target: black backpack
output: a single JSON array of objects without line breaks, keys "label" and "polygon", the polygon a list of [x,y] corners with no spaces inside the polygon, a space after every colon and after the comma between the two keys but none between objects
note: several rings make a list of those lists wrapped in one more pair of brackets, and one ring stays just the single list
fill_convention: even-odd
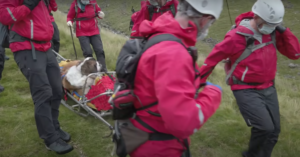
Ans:
[{"label": "black backpack", "polygon": [[[138,110],[145,110],[152,106],[157,105],[159,102],[154,102],[151,104],[142,105],[142,103],[140,108],[135,108],[133,102],[140,99],[133,92],[134,87],[134,83],[137,67],[140,59],[143,53],[149,48],[154,45],[164,41],[173,41],[177,42],[181,44],[185,47],[180,39],[170,34],[163,34],[161,35],[157,35],[152,38],[146,37],[148,38],[140,39],[128,40],[122,48],[117,60],[116,68],[116,72],[117,80],[115,83],[113,96],[108,100],[113,107],[113,118],[115,122],[113,138],[116,148],[116,152],[119,157],[124,157],[142,144],[148,140],[154,140],[158,141],[163,140],[173,140],[175,139],[180,140],[174,136],[170,134],[166,134],[158,132],[146,123],[141,120],[135,113]],[[144,127],[153,132],[154,133],[147,133],[137,128],[130,122],[130,118],[134,119],[140,124]],[[193,67],[197,59],[197,51],[194,47],[186,48],[193,59]],[[182,157],[190,157],[189,145],[187,139],[183,139],[183,145],[186,149],[182,155]],[[151,115],[160,117],[160,114],[151,112],[150,110],[146,111]]]},{"label": "black backpack", "polygon": [[163,34],[161,35],[157,35],[150,39],[149,38],[149,37],[142,39],[140,39],[128,40],[122,48],[120,53],[117,59],[116,67],[116,71],[117,79],[115,86],[115,92],[118,92],[124,90],[129,90],[131,93],[134,87],[134,84],[136,72],[139,61],[143,53],[150,47],[163,41],[173,41],[177,42],[181,44],[187,49],[189,53],[193,59],[193,66],[195,66],[196,61],[198,57],[197,55],[197,51],[195,47],[186,48],[182,42],[181,39],[178,38],[170,34]]}]

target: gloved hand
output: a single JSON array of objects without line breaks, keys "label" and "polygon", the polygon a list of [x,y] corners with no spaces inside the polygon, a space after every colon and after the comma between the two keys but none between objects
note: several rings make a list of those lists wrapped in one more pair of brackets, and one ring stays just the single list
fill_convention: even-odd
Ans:
[{"label": "gloved hand", "polygon": [[221,93],[222,91],[222,90],[221,86],[213,84],[210,82],[206,82],[206,85],[209,86],[209,85],[214,86],[220,89]]},{"label": "gloved hand", "polygon": [[23,4],[27,7],[32,11],[39,3],[41,0],[24,0]]},{"label": "gloved hand", "polygon": [[71,21],[68,21],[67,24],[69,27],[73,27],[71,26],[73,25]]},{"label": "gloved hand", "polygon": [[276,30],[281,33],[284,33],[286,29],[287,28],[281,25],[280,25],[276,27]]},{"label": "gloved hand", "polygon": [[105,16],[104,12],[100,11],[99,10],[98,15],[100,18],[104,18]]}]

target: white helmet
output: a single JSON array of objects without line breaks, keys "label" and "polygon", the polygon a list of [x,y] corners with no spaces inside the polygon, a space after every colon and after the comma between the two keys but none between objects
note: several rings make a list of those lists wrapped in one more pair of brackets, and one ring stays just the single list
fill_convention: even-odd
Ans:
[{"label": "white helmet", "polygon": [[265,21],[269,23],[276,24],[280,23],[284,20],[283,19],[285,13],[285,9],[283,4],[281,0],[259,0],[253,5],[252,10],[252,12],[260,17]]},{"label": "white helmet", "polygon": [[213,16],[217,19],[219,18],[221,13],[223,9],[223,0],[186,0],[194,9],[203,14],[208,14]]}]

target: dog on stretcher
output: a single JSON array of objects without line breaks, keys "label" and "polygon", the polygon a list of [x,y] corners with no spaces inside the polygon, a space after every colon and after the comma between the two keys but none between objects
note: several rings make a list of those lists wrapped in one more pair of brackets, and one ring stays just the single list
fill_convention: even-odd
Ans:
[{"label": "dog on stretcher", "polygon": [[83,93],[83,88],[85,84],[85,82],[89,74],[94,73],[100,72],[102,67],[100,63],[93,58],[92,57],[88,57],[81,61],[79,60],[71,61],[63,67],[63,68],[61,72],[64,77],[62,79],[62,84],[64,88],[70,91],[75,91],[80,95],[86,94],[90,88],[90,86],[94,84],[95,77],[91,77],[87,79],[85,93]]}]

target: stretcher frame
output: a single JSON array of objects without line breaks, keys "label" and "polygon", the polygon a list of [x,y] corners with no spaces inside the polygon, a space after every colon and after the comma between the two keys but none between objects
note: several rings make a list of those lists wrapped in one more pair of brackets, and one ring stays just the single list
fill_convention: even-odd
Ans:
[{"label": "stretcher frame", "polygon": [[[113,131],[113,126],[102,117],[104,117],[112,115],[112,110],[106,111],[96,111],[87,105],[89,103],[91,103],[91,101],[99,97],[103,96],[107,96],[111,97],[113,95],[113,91],[109,89],[105,92],[98,95],[90,99],[87,99],[87,97],[85,95],[81,96],[80,100],[77,100],[71,93],[67,92],[65,93],[69,99],[70,98],[77,104],[72,105],[68,104],[64,99],[61,100],[61,104],[62,104],[67,108],[77,114],[83,117],[88,117],[89,115],[92,116],[101,121],[106,125],[108,126],[111,131]],[[105,73],[104,72],[100,72],[98,73],[92,73],[88,75],[86,81],[85,79],[85,84],[83,88],[83,92],[84,94],[86,89],[86,85],[88,78],[89,78],[97,76],[101,76]],[[67,60],[59,54],[53,50],[53,51],[57,56],[57,60],[63,61]],[[107,74],[111,75],[115,77],[116,73],[114,71],[110,71],[106,73]],[[109,134],[108,138],[110,136]]]}]

